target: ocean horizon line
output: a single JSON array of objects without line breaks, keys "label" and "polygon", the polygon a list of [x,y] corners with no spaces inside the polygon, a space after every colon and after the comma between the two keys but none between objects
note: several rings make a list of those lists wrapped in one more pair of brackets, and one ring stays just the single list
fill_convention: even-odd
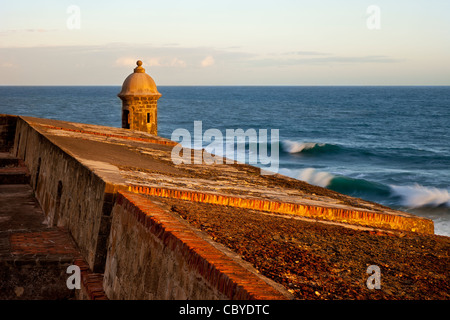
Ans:
[{"label": "ocean horizon line", "polygon": [[[350,84],[346,85],[302,85],[280,84],[238,84],[216,85],[194,84],[161,84],[157,87],[367,87],[386,87],[393,88],[397,87],[402,88],[427,87],[450,87],[450,84],[446,85],[354,85]],[[15,84],[0,84],[0,87],[121,87],[121,84],[55,84],[21,84],[23,85]]]}]

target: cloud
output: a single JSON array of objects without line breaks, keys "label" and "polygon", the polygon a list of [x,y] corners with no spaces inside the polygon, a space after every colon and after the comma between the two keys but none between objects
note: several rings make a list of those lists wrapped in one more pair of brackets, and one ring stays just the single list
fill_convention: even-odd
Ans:
[{"label": "cloud", "polygon": [[332,56],[324,58],[309,59],[312,61],[321,62],[326,62],[347,63],[395,63],[403,61],[400,59],[392,58],[388,56],[378,55],[372,55],[370,56],[348,57]]},{"label": "cloud", "polygon": [[211,66],[215,64],[215,61],[213,57],[212,56],[208,56],[201,61],[201,66],[203,67],[207,67]]},{"label": "cloud", "polygon": [[8,35],[6,34],[24,33],[43,33],[56,31],[56,29],[49,29],[35,28],[32,28],[28,29],[15,29],[1,30],[0,32],[0,36],[1,34]]},{"label": "cloud", "polygon": [[[177,57],[143,57],[138,59],[142,60],[146,66],[151,67],[175,67],[184,68],[188,65],[185,61]],[[115,66],[125,66],[130,67],[136,65],[137,58],[133,57],[123,57],[116,59]]]},{"label": "cloud", "polygon": [[132,66],[136,64],[136,58],[126,57],[121,57],[117,59],[116,58],[115,65],[118,66]]},{"label": "cloud", "polygon": [[1,58],[0,61],[0,68],[13,68],[17,66],[13,63],[9,61],[1,61]]},{"label": "cloud", "polygon": [[[147,73],[153,77],[158,84],[171,84],[252,83],[263,84],[265,78],[278,83],[297,81],[299,73],[297,67],[306,66],[344,66],[351,65],[357,68],[362,64],[371,65],[397,63],[403,61],[386,55],[364,55],[356,56],[327,55],[314,51],[300,51],[268,55],[225,48],[203,47],[171,47],[135,44],[114,43],[109,45],[87,46],[65,46],[13,48],[0,48],[0,84],[48,84],[84,85],[97,84],[121,84],[126,76],[135,68],[137,60],[142,60]],[[217,72],[211,73],[210,66],[220,69],[220,78]],[[315,70],[322,71],[323,67]],[[281,67],[280,70],[273,69]]]},{"label": "cloud", "polygon": [[290,51],[292,52],[288,52],[285,54],[292,55],[309,56],[317,56],[330,55],[327,53],[320,52],[314,51]]},{"label": "cloud", "polygon": [[404,60],[382,55],[356,56],[340,56],[328,55],[330,56],[318,57],[304,57],[300,58],[296,57],[274,58],[254,59],[252,63],[257,66],[284,66],[307,65],[341,64],[353,64],[386,63],[396,63],[404,61]]},{"label": "cloud", "polygon": [[119,67],[134,67],[137,59],[142,60],[144,68],[146,67],[179,69],[184,68],[191,68],[195,69],[200,68],[205,68],[217,65],[217,61],[221,61],[221,65],[244,65],[249,59],[257,57],[258,55],[240,51],[207,47],[183,47],[179,46],[175,47],[157,46],[130,46],[120,45],[120,48],[113,46],[108,47],[108,50],[104,49],[103,51],[108,51],[108,54],[115,53],[117,57],[114,60],[114,66]]},{"label": "cloud", "polygon": [[187,66],[186,62],[178,58],[172,58],[168,66],[173,67],[178,67],[185,68]]},{"label": "cloud", "polygon": [[149,58],[145,59],[146,65],[153,67],[161,67],[162,65],[161,61],[160,63],[161,58],[159,57],[151,57],[153,58]]}]

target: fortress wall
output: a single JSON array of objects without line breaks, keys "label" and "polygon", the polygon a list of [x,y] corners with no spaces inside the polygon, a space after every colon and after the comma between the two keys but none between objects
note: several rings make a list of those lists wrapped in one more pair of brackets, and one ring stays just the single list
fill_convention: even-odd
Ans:
[{"label": "fortress wall", "polygon": [[113,211],[113,216],[104,281],[105,292],[110,299],[188,299],[217,299],[224,298],[223,294],[211,288],[201,276],[190,271],[186,261],[182,261],[176,251],[165,246],[164,242],[155,232],[151,232],[146,226],[138,221],[138,217],[140,209],[122,196],[115,205]]},{"label": "fortress wall", "polygon": [[124,191],[119,191],[113,210],[113,214],[104,279],[104,289],[110,299],[248,299],[290,299],[290,294],[280,287],[275,288],[273,283],[269,285],[268,280],[254,273],[239,262],[198,234],[187,224],[163,209],[144,196]]},{"label": "fortress wall", "polygon": [[13,150],[12,153],[24,161],[30,172],[31,178],[31,185],[40,204],[46,216],[46,222],[51,226],[65,226],[70,232],[91,269],[101,268],[101,263],[97,263],[104,256],[98,243],[100,227],[102,220],[102,210],[105,200],[105,182],[67,153],[62,150],[22,119],[18,118]]},{"label": "fortress wall", "polygon": [[52,137],[40,132],[38,126],[33,126],[33,120],[17,117],[11,154],[23,160],[30,173],[30,183],[46,217],[46,224],[67,228],[88,266],[82,265],[82,285],[90,290],[77,292],[77,298],[88,299],[105,298],[100,294],[104,291],[108,299],[292,299],[292,295],[281,286],[258,274],[254,268],[237,258],[218,244],[206,239],[190,226],[152,202],[144,195],[120,190],[120,186],[106,182],[83,164],[67,150],[62,149]]}]

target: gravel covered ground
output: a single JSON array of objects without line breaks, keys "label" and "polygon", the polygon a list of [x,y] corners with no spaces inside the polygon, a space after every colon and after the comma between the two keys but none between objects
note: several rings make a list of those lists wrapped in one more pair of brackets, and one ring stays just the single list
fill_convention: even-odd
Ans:
[{"label": "gravel covered ground", "polygon": [[[254,266],[262,274],[286,287],[298,299],[450,299],[450,238],[436,235],[422,235],[405,232],[392,232],[357,230],[335,225],[302,220],[284,216],[267,214],[258,211],[154,197],[149,198],[165,207],[189,222],[193,226],[205,232],[214,240],[228,247]],[[366,269],[371,265],[378,265],[381,271],[381,289],[368,289],[366,283],[369,276]]]}]

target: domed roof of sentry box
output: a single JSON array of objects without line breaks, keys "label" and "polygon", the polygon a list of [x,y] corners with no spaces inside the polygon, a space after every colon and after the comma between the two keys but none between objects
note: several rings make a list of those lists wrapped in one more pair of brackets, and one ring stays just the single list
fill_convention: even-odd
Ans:
[{"label": "domed roof of sentry box", "polygon": [[142,60],[136,61],[137,67],[135,68],[133,73],[128,76],[123,83],[121,92],[117,95],[120,97],[133,96],[145,96],[149,95],[154,96],[161,96],[157,89],[156,85],[153,79],[147,74],[142,66]]}]

